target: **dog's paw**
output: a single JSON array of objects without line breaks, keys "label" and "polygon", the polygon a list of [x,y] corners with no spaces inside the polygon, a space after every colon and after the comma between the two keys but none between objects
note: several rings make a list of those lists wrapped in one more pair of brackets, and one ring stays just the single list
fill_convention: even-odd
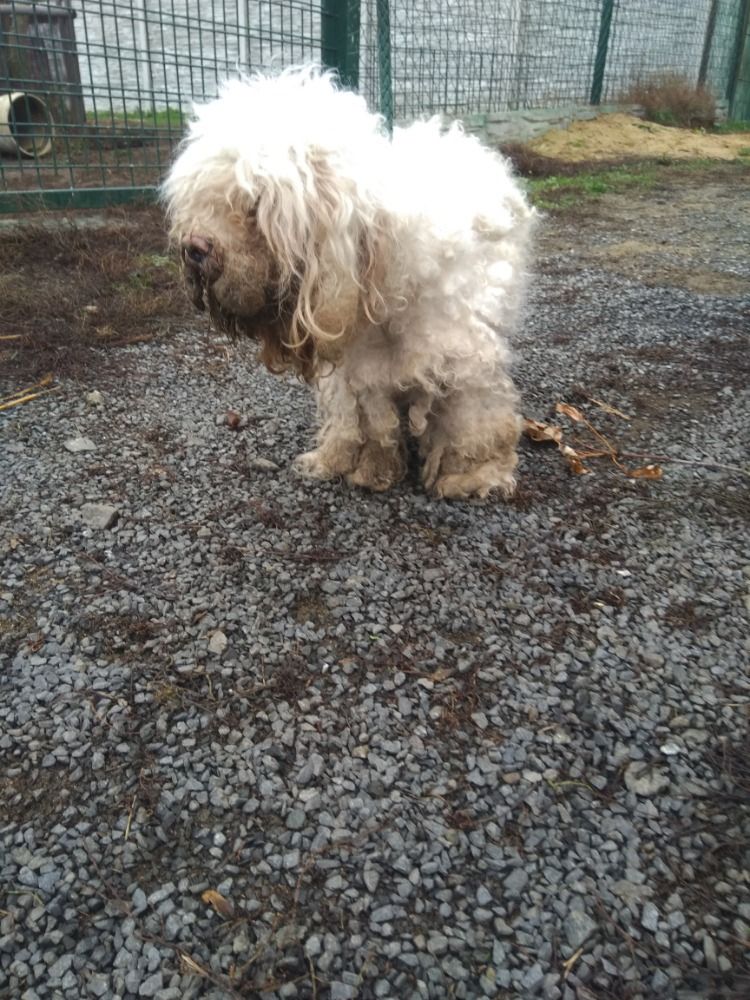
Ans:
[{"label": "dog's paw", "polygon": [[512,496],[516,487],[516,481],[511,469],[502,466],[496,462],[487,462],[465,472],[444,475],[437,478],[432,487],[436,496],[446,499],[468,499],[474,497],[485,498],[492,492],[497,491],[506,499]]},{"label": "dog's paw", "polygon": [[368,442],[363,448],[357,467],[347,475],[347,481],[352,485],[376,492],[385,492],[403,477],[405,466],[400,446],[384,447],[374,442]]},{"label": "dog's paw", "polygon": [[384,492],[391,488],[397,480],[395,476],[390,476],[384,472],[380,472],[374,471],[364,466],[360,466],[346,477],[348,483],[357,487],[367,489],[374,492]]},{"label": "dog's paw", "polygon": [[301,454],[295,459],[292,467],[295,474],[302,478],[320,480],[329,480],[335,478],[339,473],[335,472],[322,458],[319,450],[314,450],[309,452]]}]

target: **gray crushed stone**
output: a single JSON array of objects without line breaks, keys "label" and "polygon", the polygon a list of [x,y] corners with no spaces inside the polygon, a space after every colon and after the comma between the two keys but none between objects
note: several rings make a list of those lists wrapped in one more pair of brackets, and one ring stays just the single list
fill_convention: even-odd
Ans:
[{"label": "gray crushed stone", "polygon": [[[425,497],[413,477],[384,497],[295,479],[290,462],[308,444],[313,410],[304,386],[259,372],[243,352],[224,353],[193,332],[110,354],[90,384],[68,381],[57,394],[3,414],[0,459],[0,764],[0,996],[35,1000],[273,997],[540,997],[555,1000],[616,996],[639,1000],[748,995],[750,902],[748,741],[750,564],[747,479],[731,467],[748,466],[747,296],[736,291],[749,276],[739,195],[728,188],[708,197],[697,190],[609,200],[580,220],[548,220],[516,368],[527,415],[547,420],[560,399],[582,406],[601,430],[631,450],[692,461],[665,462],[662,481],[631,481],[600,460],[591,476],[571,477],[554,451],[523,444],[520,493],[513,503],[446,504]],[[697,291],[679,278],[624,272],[612,244],[653,238],[656,211],[663,255],[733,277],[732,293]],[[118,510],[108,527],[87,524],[78,513],[92,503]],[[575,387],[624,411],[628,421],[593,408]],[[69,452],[64,443],[85,436],[96,450]]]}]

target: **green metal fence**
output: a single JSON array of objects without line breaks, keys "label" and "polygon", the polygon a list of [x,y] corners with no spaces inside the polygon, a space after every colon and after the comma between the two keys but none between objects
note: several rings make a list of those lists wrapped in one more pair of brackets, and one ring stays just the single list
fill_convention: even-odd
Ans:
[{"label": "green metal fence", "polygon": [[465,118],[476,114],[618,100],[635,79],[670,70],[707,83],[720,98],[748,117],[749,0],[551,0],[93,0],[25,3],[0,1],[0,211],[70,205],[95,206],[150,196],[165,170],[193,98],[212,96],[222,78],[247,70],[316,61],[336,67],[347,85],[359,88],[387,119],[403,120],[436,112]]}]

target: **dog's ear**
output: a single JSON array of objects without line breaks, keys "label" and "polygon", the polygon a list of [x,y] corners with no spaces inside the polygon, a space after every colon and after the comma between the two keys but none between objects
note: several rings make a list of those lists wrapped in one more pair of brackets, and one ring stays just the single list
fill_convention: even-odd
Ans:
[{"label": "dog's ear", "polygon": [[282,293],[294,289],[294,307],[289,318],[285,348],[305,354],[305,346],[311,339],[316,354],[323,360],[336,360],[347,334],[353,330],[362,307],[368,315],[375,314],[380,304],[375,290],[381,270],[377,236],[373,229],[368,205],[362,203],[361,194],[354,180],[336,167],[334,158],[323,151],[313,148],[297,160],[292,160],[289,169],[264,179],[264,191],[258,203],[257,222],[278,263]]}]

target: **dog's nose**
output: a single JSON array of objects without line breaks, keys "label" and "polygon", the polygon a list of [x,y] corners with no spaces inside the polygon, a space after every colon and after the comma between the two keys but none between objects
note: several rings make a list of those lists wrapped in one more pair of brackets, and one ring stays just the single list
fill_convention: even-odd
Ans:
[{"label": "dog's nose", "polygon": [[191,233],[191,234],[182,240],[182,251],[185,262],[196,268],[200,268],[204,264],[206,257],[211,253],[212,245],[209,241],[202,237]]}]

